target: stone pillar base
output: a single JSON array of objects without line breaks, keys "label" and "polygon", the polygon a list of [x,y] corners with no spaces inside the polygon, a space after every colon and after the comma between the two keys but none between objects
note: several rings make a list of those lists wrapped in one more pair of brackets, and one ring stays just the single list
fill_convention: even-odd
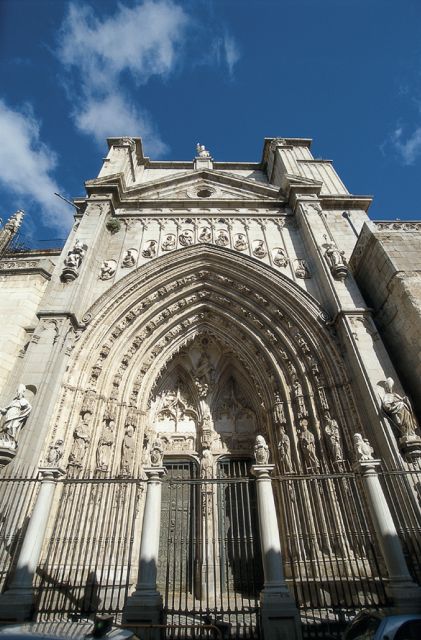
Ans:
[{"label": "stone pillar base", "polygon": [[301,629],[301,622],[298,610],[294,601],[287,587],[269,587],[264,589],[260,595],[260,600],[261,616],[264,640],[301,640],[302,636]]},{"label": "stone pillar base", "polygon": [[390,608],[394,614],[398,614],[421,613],[421,588],[415,583],[404,578],[401,582],[396,579],[386,582],[385,589],[393,604]]},{"label": "stone pillar base", "polygon": [[12,621],[21,622],[31,620],[33,612],[34,601],[33,600],[33,590],[13,588],[6,591],[0,595],[0,621]]},{"label": "stone pillar base", "polygon": [[[150,590],[136,590],[127,600],[123,612],[123,623],[136,627],[136,625],[162,624],[162,595],[157,591],[152,589]],[[152,630],[146,628],[136,630],[136,634],[140,639],[145,638],[152,640],[160,637],[160,629]]]}]

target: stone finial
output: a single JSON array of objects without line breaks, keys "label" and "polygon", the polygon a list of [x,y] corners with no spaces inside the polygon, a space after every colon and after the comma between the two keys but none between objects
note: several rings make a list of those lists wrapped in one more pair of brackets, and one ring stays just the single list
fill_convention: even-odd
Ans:
[{"label": "stone finial", "polygon": [[363,461],[374,460],[373,455],[374,450],[369,443],[368,439],[363,438],[360,433],[354,433],[354,444],[356,456],[357,461]]},{"label": "stone finial", "polygon": [[208,158],[210,158],[210,152],[206,149],[205,145],[203,145],[199,143],[197,143],[196,148],[196,153],[197,157]]},{"label": "stone finial", "polygon": [[269,462],[269,449],[264,437],[261,435],[257,435],[254,448],[254,454],[257,465],[267,465]]}]

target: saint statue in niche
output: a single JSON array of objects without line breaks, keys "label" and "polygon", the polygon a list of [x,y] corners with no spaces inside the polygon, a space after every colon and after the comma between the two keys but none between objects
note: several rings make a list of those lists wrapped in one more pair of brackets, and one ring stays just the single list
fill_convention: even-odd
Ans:
[{"label": "saint statue in niche", "polygon": [[19,434],[23,427],[32,409],[32,406],[24,396],[26,391],[26,386],[21,383],[18,387],[16,395],[6,407],[0,409],[0,414],[4,416],[3,422],[1,426],[0,439],[3,443],[10,446],[10,448],[16,448]]},{"label": "saint statue in niche", "polygon": [[280,457],[281,465],[281,471],[284,473],[291,473],[293,470],[291,455],[291,448],[290,439],[286,432],[285,427],[281,424],[280,433],[280,439],[278,445],[278,449]]},{"label": "saint statue in niche", "polygon": [[214,461],[213,456],[209,449],[205,449],[203,452],[202,457],[200,464],[200,475],[201,479],[210,479],[214,478]]},{"label": "saint statue in niche", "polygon": [[308,421],[305,419],[301,419],[301,429],[299,433],[299,438],[304,459],[305,464],[307,469],[316,470],[318,469],[320,465],[316,453],[316,449],[315,436],[309,431],[308,426]]},{"label": "saint statue in niche", "polygon": [[386,392],[382,399],[382,408],[396,428],[401,437],[412,437],[416,435],[415,430],[416,432],[417,425],[413,411],[408,398],[405,396],[401,396],[394,392],[393,393],[394,380],[390,377],[385,380],[384,385]]},{"label": "saint statue in niche", "polygon": [[130,423],[126,425],[122,444],[121,461],[121,475],[126,476],[130,476],[132,469],[134,460],[135,446],[135,431],[134,426]]},{"label": "saint statue in niche", "polygon": [[324,416],[326,420],[325,428],[325,432],[327,436],[327,440],[331,456],[334,462],[339,462],[343,460],[343,454],[342,449],[339,429],[337,421],[331,418],[329,412],[325,412]]},{"label": "saint statue in niche", "polygon": [[97,470],[102,471],[108,471],[110,464],[112,451],[112,447],[114,443],[115,422],[112,420],[106,420],[102,434],[98,443],[98,446],[96,454],[96,462]]}]

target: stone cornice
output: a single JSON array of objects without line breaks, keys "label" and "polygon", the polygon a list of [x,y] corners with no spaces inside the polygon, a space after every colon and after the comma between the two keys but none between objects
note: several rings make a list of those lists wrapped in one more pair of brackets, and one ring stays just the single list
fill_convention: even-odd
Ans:
[{"label": "stone cornice", "polygon": [[[22,258],[19,254],[19,257],[13,258],[9,257],[9,256],[0,261],[0,274],[12,275],[17,274],[33,275],[35,274],[40,275],[49,281],[55,267],[54,263],[46,257],[42,257],[34,256],[33,258],[29,257]],[[59,255],[58,253],[53,255]]]}]

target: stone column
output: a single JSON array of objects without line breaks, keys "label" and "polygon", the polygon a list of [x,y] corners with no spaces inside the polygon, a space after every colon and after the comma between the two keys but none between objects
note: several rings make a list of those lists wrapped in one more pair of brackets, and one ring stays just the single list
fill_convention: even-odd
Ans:
[{"label": "stone column", "polygon": [[53,501],[57,480],[65,472],[56,468],[39,469],[41,484],[23,541],[17,562],[16,569],[7,589],[0,597],[0,619],[21,621],[31,618],[33,606],[33,580],[38,564],[41,553],[50,512]]},{"label": "stone column", "polygon": [[264,586],[260,596],[261,612],[263,627],[264,640],[275,640],[279,638],[288,638],[292,640],[301,638],[301,625],[298,611],[285,581],[283,570],[281,549],[274,497],[270,474],[276,465],[264,464],[257,464],[252,467],[252,473],[256,476],[257,488],[257,501],[261,550],[264,575]]},{"label": "stone column", "polygon": [[[142,527],[139,561],[138,577],[135,591],[127,600],[123,613],[123,622],[133,624],[159,624],[161,620],[162,606],[162,596],[157,590],[156,584],[159,547],[161,510],[162,479],[166,474],[166,470],[163,466],[145,469],[148,480]],[[152,638],[151,633],[147,638]]]},{"label": "stone column", "polygon": [[368,508],[375,531],[378,544],[382,553],[388,576],[388,582],[385,590],[392,599],[394,612],[405,613],[421,612],[421,589],[413,580],[409,572],[395,525],[386,499],[378,477],[378,470],[380,466],[380,460],[369,459],[356,462],[353,469],[361,474],[365,496],[368,504]]}]

